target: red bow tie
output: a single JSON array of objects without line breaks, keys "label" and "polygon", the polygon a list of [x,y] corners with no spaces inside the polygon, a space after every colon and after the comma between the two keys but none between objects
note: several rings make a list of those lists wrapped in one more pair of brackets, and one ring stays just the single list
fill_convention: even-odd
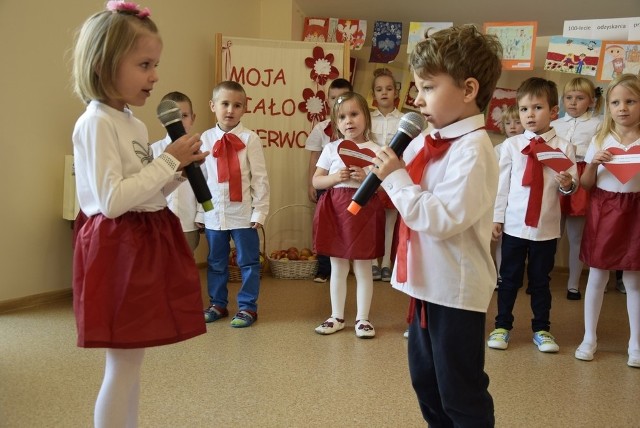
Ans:
[{"label": "red bow tie", "polygon": [[217,163],[218,183],[229,182],[229,186],[230,200],[236,202],[242,202],[242,180],[239,162],[237,152],[245,148],[246,146],[239,137],[231,133],[225,133],[222,138],[214,144],[212,155],[217,159]]}]

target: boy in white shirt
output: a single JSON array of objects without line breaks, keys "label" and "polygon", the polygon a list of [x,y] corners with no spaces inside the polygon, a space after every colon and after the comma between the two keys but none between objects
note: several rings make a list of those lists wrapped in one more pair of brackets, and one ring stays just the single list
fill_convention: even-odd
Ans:
[{"label": "boy in white shirt", "polygon": [[483,111],[489,102],[501,72],[501,45],[495,36],[481,34],[472,24],[440,30],[418,44],[411,55],[410,62],[418,92],[415,104],[435,129],[425,137],[420,136],[412,141],[403,156],[408,163],[407,168],[388,146],[382,148],[375,161],[378,168],[374,170],[406,226],[401,225],[396,260],[391,282],[393,286],[410,296],[408,351],[411,380],[424,417],[430,426],[460,426],[493,427],[495,423],[493,401],[488,391],[489,378],[484,371],[484,347],[486,313],[495,287],[496,275],[490,249],[493,210],[498,180],[497,163],[490,138],[484,128]]},{"label": "boy in white shirt", "polygon": [[[230,81],[223,81],[214,88],[210,105],[217,118],[217,125],[201,134],[202,143],[212,154],[205,159],[203,171],[212,194],[213,210],[203,213],[205,233],[209,246],[207,277],[210,306],[204,312],[206,322],[212,322],[227,317],[230,239],[234,240],[237,251],[237,263],[241,271],[242,283],[237,297],[238,311],[231,322],[231,326],[239,328],[251,326],[257,319],[257,304],[260,282],[260,246],[258,230],[265,222],[269,208],[269,185],[261,140],[256,133],[244,127],[240,121],[246,109],[246,93],[240,84]],[[198,220],[202,223],[202,213],[198,214]]]},{"label": "boy in white shirt", "polygon": [[[184,182],[173,192],[166,197],[169,209],[179,218],[184,235],[191,250],[195,252],[200,240],[200,232],[201,228],[195,222],[197,211],[197,200],[191,186],[188,182]],[[167,94],[160,101],[171,100],[176,102],[181,111],[182,123],[187,134],[189,134],[197,115],[193,112],[192,103],[188,96],[180,92],[175,91]],[[150,145],[155,159],[160,156],[171,142],[171,138],[167,135],[164,139],[158,141]]]},{"label": "boy in white shirt", "polygon": [[[513,309],[518,291],[522,286],[526,266],[531,297],[533,341],[541,352],[558,352],[559,348],[553,336],[549,333],[550,327],[551,292],[549,288],[550,274],[553,268],[557,242],[560,235],[560,211],[559,194],[572,194],[577,188],[577,168],[575,164],[575,152],[572,144],[557,136],[555,130],[549,124],[558,111],[558,93],[556,83],[536,77],[525,80],[519,87],[516,94],[521,122],[525,129],[524,133],[505,140],[501,151],[499,187],[495,205],[493,238],[497,239],[502,235],[502,261],[500,269],[501,284],[498,289],[498,314],[495,321],[495,328],[489,336],[488,347],[495,349],[507,349],[513,324]],[[536,146],[543,143],[551,149],[559,149],[573,163],[570,167],[558,173],[541,162],[536,155]]]}]

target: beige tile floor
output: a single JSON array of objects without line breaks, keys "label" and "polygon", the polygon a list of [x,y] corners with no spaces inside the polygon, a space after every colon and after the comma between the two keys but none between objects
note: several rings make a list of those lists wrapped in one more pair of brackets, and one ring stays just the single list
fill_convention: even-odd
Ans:
[{"label": "beige tile floor", "polygon": [[[259,321],[250,329],[232,329],[225,320],[209,325],[207,334],[180,344],[148,349],[144,363],[140,411],[140,427],[215,427],[232,425],[266,427],[424,427],[408,377],[406,358],[406,340],[402,337],[407,298],[384,283],[376,282],[371,317],[378,334],[374,340],[358,340],[353,333],[355,286],[351,277],[346,309],[348,328],[327,338],[314,333],[313,328],[330,314],[328,284],[319,285],[309,281],[277,280],[267,275],[262,284]],[[508,351],[487,350],[486,369],[490,376],[498,427],[640,427],[640,370],[626,367],[628,332],[625,297],[611,286],[604,300],[598,353],[594,362],[577,361],[572,355],[582,336],[582,301],[566,301],[564,288],[565,274],[553,273],[552,330],[561,348],[558,354],[541,354],[531,342],[529,302],[523,292],[516,304],[516,322]],[[0,315],[0,427],[91,427],[94,402],[102,378],[104,350],[77,349],[71,302],[66,301]],[[489,308],[487,331],[492,330],[496,299]],[[235,296],[238,284],[230,284],[231,296]]]}]

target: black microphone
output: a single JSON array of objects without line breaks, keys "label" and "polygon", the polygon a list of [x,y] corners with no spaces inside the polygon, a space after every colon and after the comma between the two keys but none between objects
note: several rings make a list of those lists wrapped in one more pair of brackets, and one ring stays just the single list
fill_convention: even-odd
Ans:
[{"label": "black microphone", "polygon": [[[157,108],[157,116],[167,131],[172,142],[186,134],[182,121],[182,114],[179,106],[174,100],[167,100],[160,102]],[[213,210],[212,196],[201,169],[196,163],[192,163],[184,167],[186,174],[197,200],[202,206],[205,211]]]},{"label": "black microphone", "polygon": [[[389,144],[389,147],[395,152],[398,157],[401,157],[404,151],[412,140],[417,137],[426,126],[426,121],[423,115],[413,112],[409,112],[401,117],[398,130]],[[380,185],[381,181],[373,172],[369,173],[352,198],[352,202],[347,209],[351,214],[356,215],[365,204],[369,201]]]}]

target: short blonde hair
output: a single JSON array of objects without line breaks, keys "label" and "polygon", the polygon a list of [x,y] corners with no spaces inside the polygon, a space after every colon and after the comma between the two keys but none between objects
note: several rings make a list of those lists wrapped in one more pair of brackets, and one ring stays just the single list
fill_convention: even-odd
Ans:
[{"label": "short blonde hair", "polygon": [[344,138],[344,135],[340,131],[337,125],[337,117],[342,104],[346,101],[351,100],[355,100],[365,117],[365,126],[364,137],[366,141],[371,140],[371,133],[372,123],[369,108],[366,99],[356,92],[346,92],[338,97],[331,112],[331,117],[332,127],[334,131],[334,136],[338,135],[338,138]]},{"label": "short blonde hair", "polygon": [[504,134],[506,134],[505,125],[508,119],[520,121],[518,105],[514,103],[514,105],[509,106],[502,111],[500,121],[498,125],[500,130]]},{"label": "short blonde hair", "polygon": [[602,98],[601,94],[597,91],[595,86],[592,81],[583,77],[575,77],[565,84],[563,91],[563,96],[568,92],[576,91],[581,92],[587,95],[594,102],[594,106],[592,110],[592,115],[597,115],[600,110]]},{"label": "short blonde hair", "polygon": [[222,81],[213,88],[212,95],[212,100],[214,103],[218,94],[221,90],[225,90],[242,93],[245,99],[245,105],[246,103],[246,93],[242,85],[234,81]]},{"label": "short blonde hair", "polygon": [[73,52],[73,65],[72,72],[74,92],[86,103],[95,100],[103,101],[119,97],[115,87],[117,70],[123,57],[130,52],[141,35],[155,35],[160,39],[156,24],[147,16],[142,18],[135,15],[140,11],[131,10],[110,11],[106,10],[93,15],[86,20],[76,35],[76,41]]}]

